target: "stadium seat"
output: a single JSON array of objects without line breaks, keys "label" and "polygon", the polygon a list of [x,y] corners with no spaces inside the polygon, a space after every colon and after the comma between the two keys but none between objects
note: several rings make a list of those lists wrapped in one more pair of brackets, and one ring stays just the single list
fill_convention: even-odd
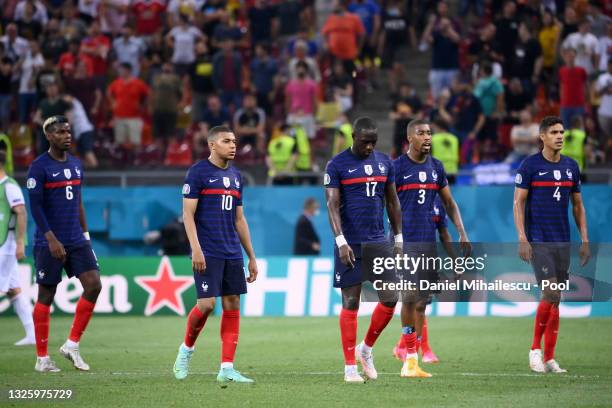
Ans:
[{"label": "stadium seat", "polygon": [[134,151],[134,164],[138,166],[153,166],[158,165],[162,163],[162,157],[163,153],[159,146],[155,144],[150,144]]},{"label": "stadium seat", "polygon": [[192,163],[192,154],[191,145],[185,140],[181,142],[175,141],[170,142],[167,148],[166,155],[164,161],[164,165],[168,166],[179,167],[189,167]]},{"label": "stadium seat", "polygon": [[17,147],[13,149],[13,162],[15,167],[27,168],[35,158],[34,151],[31,146],[26,146],[24,147]]}]

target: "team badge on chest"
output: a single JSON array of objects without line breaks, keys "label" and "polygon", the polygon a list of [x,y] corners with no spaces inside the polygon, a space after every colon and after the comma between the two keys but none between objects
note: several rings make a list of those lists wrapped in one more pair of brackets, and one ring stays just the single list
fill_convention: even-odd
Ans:
[{"label": "team badge on chest", "polygon": [[437,182],[438,178],[438,175],[436,171],[434,170],[432,170],[432,173],[431,173],[433,181],[436,182]]},{"label": "team badge on chest", "polygon": [[238,179],[236,177],[235,180],[235,185],[238,190],[240,187],[240,183]]},{"label": "team badge on chest", "polygon": [[559,181],[560,179],[561,181],[561,171],[559,170],[554,170],[553,175],[555,180]]},{"label": "team badge on chest", "polygon": [[225,188],[229,188],[231,183],[230,184],[230,180],[229,177],[223,177],[223,183],[225,187]]},{"label": "team badge on chest", "polygon": [[573,176],[572,172],[568,169],[566,169],[566,174],[569,180],[572,180]]},{"label": "team badge on chest", "polygon": [[425,171],[420,171],[419,174],[419,181],[423,183],[426,182],[427,178],[427,175]]},{"label": "team badge on chest", "polygon": [[381,174],[385,174],[386,170],[386,166],[385,168],[384,164],[380,163],[378,165],[379,171],[380,169]]},{"label": "team badge on chest", "polygon": [[71,170],[69,169],[64,169],[64,174],[67,179],[71,179],[72,175]]},{"label": "team badge on chest", "polygon": [[373,169],[371,165],[364,165],[364,170],[366,174],[367,175],[369,176],[373,174]]}]

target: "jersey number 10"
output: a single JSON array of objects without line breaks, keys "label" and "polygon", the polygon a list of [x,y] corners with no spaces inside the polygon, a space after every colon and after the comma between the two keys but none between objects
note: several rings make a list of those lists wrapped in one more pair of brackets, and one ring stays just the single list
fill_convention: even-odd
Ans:
[{"label": "jersey number 10", "polygon": [[233,196],[229,195],[222,195],[222,199],[221,203],[222,209],[223,210],[231,211],[233,206]]}]

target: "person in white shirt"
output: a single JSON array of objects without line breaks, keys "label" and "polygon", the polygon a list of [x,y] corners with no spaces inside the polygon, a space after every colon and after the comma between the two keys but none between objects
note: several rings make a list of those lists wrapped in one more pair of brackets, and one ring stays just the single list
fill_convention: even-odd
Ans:
[{"label": "person in white shirt", "polygon": [[564,42],[562,47],[563,49],[570,48],[574,49],[576,52],[576,57],[575,64],[585,69],[588,75],[595,73],[595,68],[598,67],[599,59],[599,44],[597,39],[590,31],[590,22],[587,20],[583,20],[579,26],[579,31],[568,35]]},{"label": "person in white shirt", "polygon": [[20,188],[15,180],[7,176],[4,168],[6,160],[6,150],[0,148],[0,285],[0,293],[5,293],[9,299],[26,332],[26,336],[14,344],[18,346],[35,344],[35,336],[32,315],[32,307],[27,295],[22,292],[18,269],[18,261],[25,258],[25,240],[27,217],[24,198]]},{"label": "person in white shirt", "polygon": [[99,18],[101,29],[104,34],[109,34],[113,37],[119,33],[122,27],[124,27],[127,23],[130,0],[101,0],[99,9]]},{"label": "person in white shirt", "polygon": [[598,50],[599,58],[599,72],[606,72],[610,53],[612,53],[612,23],[607,24],[607,35],[603,37],[599,38]]},{"label": "person in white shirt", "polygon": [[131,27],[126,26],[122,28],[122,36],[114,39],[113,44],[113,49],[116,55],[118,64],[126,62],[132,66],[132,74],[137,77],[139,76],[141,59],[147,49],[144,43],[140,38],[133,36],[133,31]]},{"label": "person in white shirt", "polygon": [[[29,44],[27,40],[19,36],[18,35],[18,29],[16,23],[9,23],[6,28],[6,34],[0,38],[0,42],[3,44],[5,56],[9,57],[15,63],[26,55],[29,49]],[[12,79],[16,79],[15,77]]]},{"label": "person in white shirt", "polygon": [[189,17],[181,14],[179,17],[179,24],[170,31],[166,36],[166,41],[169,46],[173,48],[173,52],[171,60],[175,67],[175,72],[181,76],[187,73],[191,65],[196,60],[195,49],[195,45],[198,39],[205,39],[204,34],[197,28],[189,23]]},{"label": "person in white shirt", "polygon": [[34,110],[36,102],[36,77],[39,70],[44,66],[45,62],[41,52],[37,41],[30,41],[30,48],[23,59],[18,62],[19,72],[20,70],[18,101],[18,114],[20,123],[24,124],[29,122],[30,113]]},{"label": "person in white shirt", "polygon": [[98,17],[98,7],[100,3],[100,0],[78,0],[78,8],[80,16],[86,23],[90,23]]},{"label": "person in white shirt", "polygon": [[72,126],[73,134],[77,142],[77,149],[86,167],[90,168],[94,168],[98,166],[98,162],[93,149],[95,134],[95,129],[88,116],[81,102],[73,96],[65,95],[64,100],[71,104],[71,108],[69,117]]},{"label": "person in white shirt", "polygon": [[48,17],[47,10],[44,4],[40,1],[25,0],[21,0],[16,6],[14,15],[13,19],[16,21],[22,20],[25,14],[25,10],[26,2],[31,2],[34,7],[34,14],[32,17],[32,19],[40,23],[43,27],[47,25],[48,21]]},{"label": "person in white shirt", "polygon": [[603,146],[605,146],[612,136],[612,60],[608,60],[607,71],[598,77],[595,88],[598,94],[601,98],[600,105],[598,109],[598,119],[600,127],[605,138]]},{"label": "person in white shirt", "polygon": [[508,156],[505,161],[505,163],[516,163],[533,154],[539,150],[538,145],[539,125],[533,121],[532,115],[530,109],[525,109],[520,112],[520,124],[513,126],[510,134],[513,151]]}]

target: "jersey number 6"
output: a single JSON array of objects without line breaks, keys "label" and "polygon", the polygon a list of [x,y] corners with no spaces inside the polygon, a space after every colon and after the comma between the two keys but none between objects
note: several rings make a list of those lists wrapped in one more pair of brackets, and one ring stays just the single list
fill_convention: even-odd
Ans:
[{"label": "jersey number 6", "polygon": [[66,195],[66,199],[68,200],[72,200],[74,196],[72,189],[72,186],[66,186],[66,190],[65,191]]}]

